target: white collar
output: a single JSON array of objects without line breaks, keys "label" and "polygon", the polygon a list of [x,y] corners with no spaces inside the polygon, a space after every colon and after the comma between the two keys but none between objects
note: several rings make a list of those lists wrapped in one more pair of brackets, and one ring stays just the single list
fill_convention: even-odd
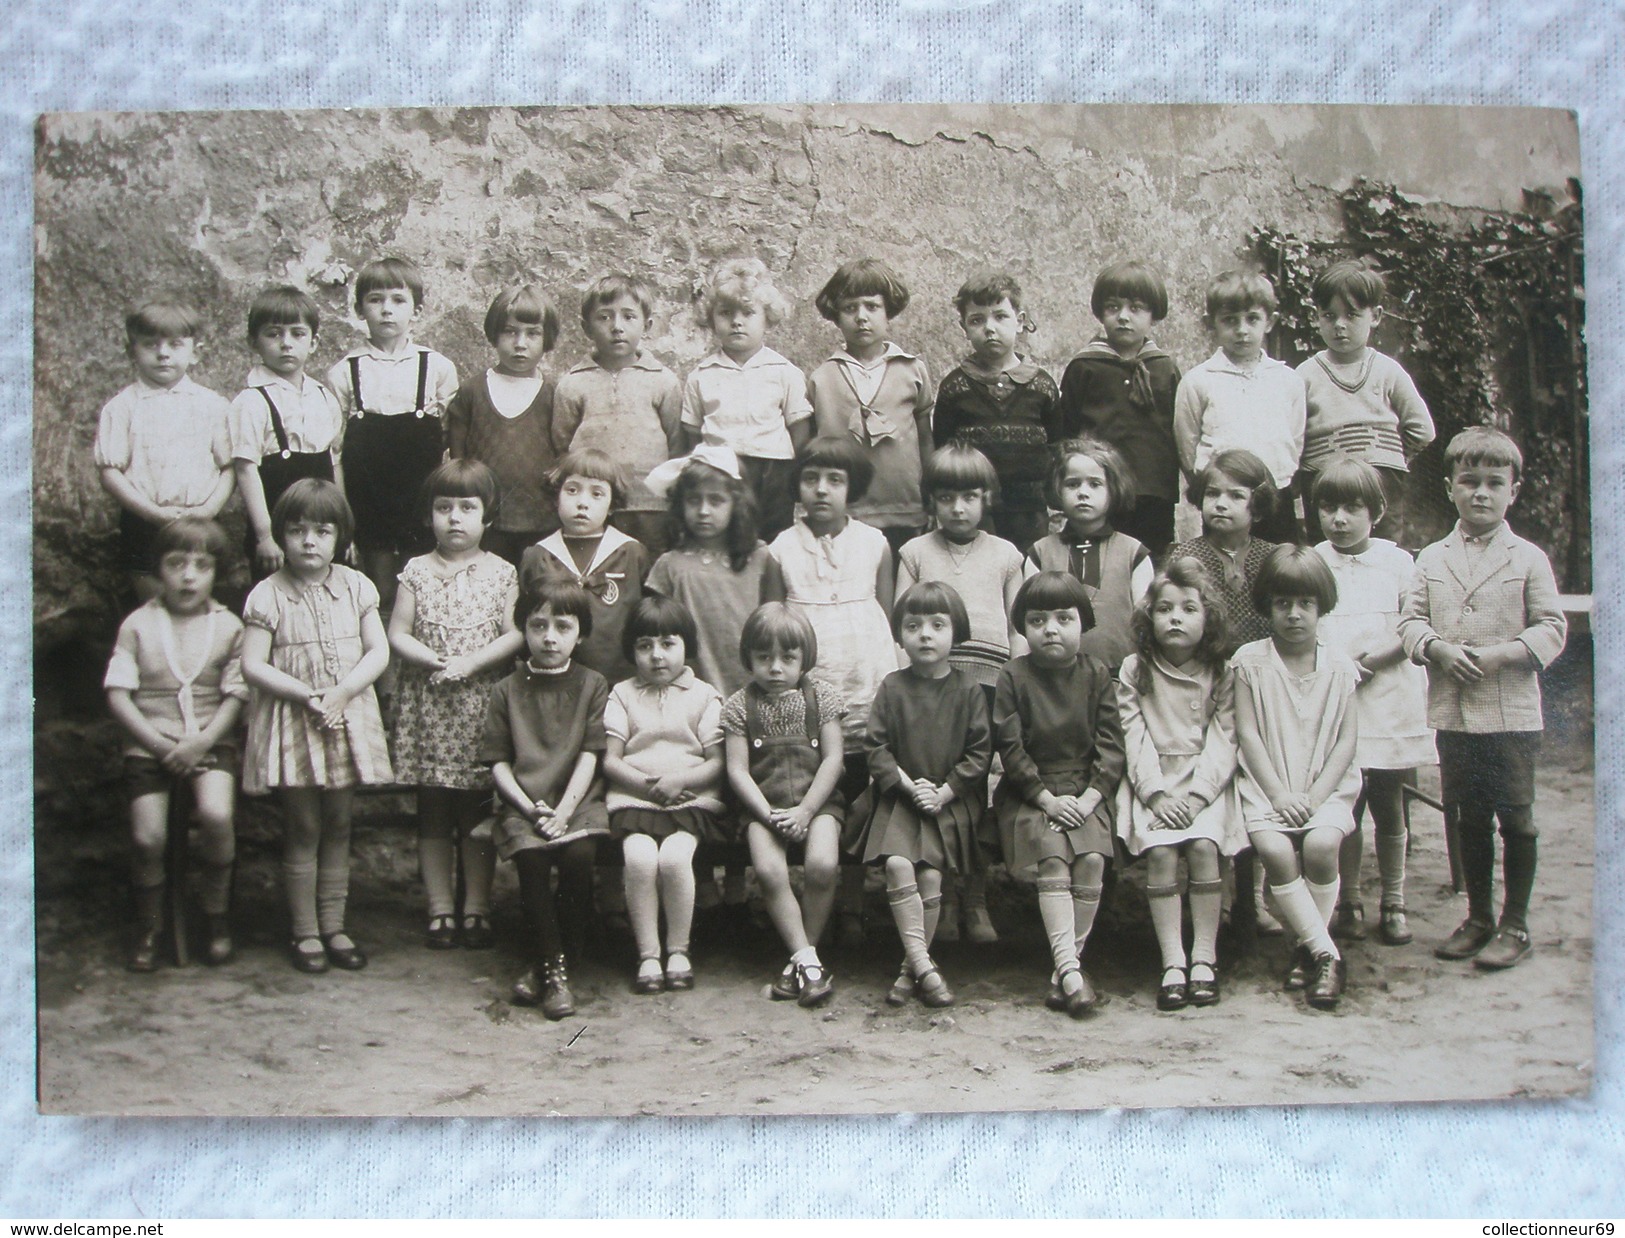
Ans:
[{"label": "white collar", "polygon": [[612,526],[606,525],[592,559],[584,572],[578,569],[567,545],[561,529],[541,541],[538,545],[567,567],[578,580],[593,572],[618,549],[635,540]]}]

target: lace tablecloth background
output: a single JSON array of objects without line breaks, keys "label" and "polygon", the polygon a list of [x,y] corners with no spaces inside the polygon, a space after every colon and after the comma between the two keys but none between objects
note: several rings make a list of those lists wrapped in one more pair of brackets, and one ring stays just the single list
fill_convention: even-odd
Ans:
[{"label": "lace tablecloth background", "polygon": [[1027,0],[827,0],[591,5],[472,1],[454,14],[429,0],[385,4],[292,0],[250,11],[191,0],[167,6],[23,0],[0,34],[0,574],[17,585],[0,595],[3,725],[0,750],[0,1147],[0,1216],[549,1215],[1334,1215],[1617,1216],[1625,1211],[1625,1092],[1621,1072],[1625,931],[1619,809],[1625,750],[1618,680],[1598,684],[1597,1089],[1587,1102],[822,1120],[455,1121],[44,1121],[34,1115],[31,933],[28,528],[31,160],[33,115],[43,110],[647,102],[830,101],[1406,102],[1561,106],[1580,111],[1587,201],[1597,554],[1598,665],[1613,666],[1625,648],[1610,621],[1620,582],[1614,548],[1625,529],[1625,437],[1614,415],[1625,393],[1622,299],[1625,251],[1624,11],[1567,0],[1465,5],[1409,0],[1198,0],[1120,5],[1091,17],[1078,5]]}]

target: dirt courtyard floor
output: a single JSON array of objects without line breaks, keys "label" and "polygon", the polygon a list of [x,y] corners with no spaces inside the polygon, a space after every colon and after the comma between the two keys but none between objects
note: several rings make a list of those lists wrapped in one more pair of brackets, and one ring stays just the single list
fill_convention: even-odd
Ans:
[{"label": "dirt courtyard floor", "polygon": [[499,875],[495,952],[430,952],[421,945],[421,893],[412,874],[412,825],[401,797],[380,797],[358,821],[350,925],[373,959],[366,971],[304,977],[285,960],[273,829],[244,827],[237,890],[240,954],[231,965],[130,974],[121,967],[126,878],[110,847],[82,854],[39,891],[40,1108],[50,1114],[537,1115],[828,1113],[1455,1100],[1577,1094],[1591,1087],[1593,785],[1588,754],[1549,753],[1540,774],[1538,812],[1543,838],[1532,916],[1536,954],[1510,973],[1435,960],[1430,950],[1464,915],[1464,898],[1452,895],[1439,815],[1417,806],[1408,889],[1415,943],[1395,949],[1374,936],[1378,891],[1368,838],[1363,896],[1374,934],[1349,948],[1349,992],[1336,1013],[1316,1013],[1279,987],[1288,944],[1266,937],[1253,957],[1224,960],[1222,1003],[1168,1014],[1156,1011],[1157,955],[1137,872],[1120,881],[1089,952],[1088,966],[1110,1003],[1082,1022],[1044,1009],[1048,961],[1032,888],[996,878],[991,909],[1003,939],[996,945],[941,944],[934,952],[960,1001],[949,1011],[888,1007],[882,999],[901,955],[881,891],[871,882],[866,911],[868,943],[858,951],[826,950],[839,990],[820,1012],[768,1001],[766,988],[783,958],[767,925],[695,948],[696,990],[645,998],[630,993],[631,946],[611,945],[572,970],[579,1014],[558,1024],[508,1003],[509,985],[520,971],[522,922],[510,872]]}]

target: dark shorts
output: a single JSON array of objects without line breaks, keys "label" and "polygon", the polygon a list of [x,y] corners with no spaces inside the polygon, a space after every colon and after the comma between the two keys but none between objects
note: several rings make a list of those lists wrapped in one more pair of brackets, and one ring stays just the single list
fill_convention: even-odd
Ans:
[{"label": "dark shorts", "polygon": [[1529,807],[1534,801],[1534,777],[1542,732],[1469,733],[1441,730],[1435,736],[1439,756],[1443,801],[1447,807],[1512,808]]},{"label": "dark shorts", "polygon": [[759,537],[770,543],[779,533],[792,526],[797,498],[795,486],[796,472],[794,459],[769,459],[742,455],[739,459],[742,480],[752,491],[757,501]]},{"label": "dark shorts", "polygon": [[150,523],[126,509],[121,508],[119,514],[119,558],[121,566],[128,572],[152,575],[157,573],[155,545],[158,526]]},{"label": "dark shorts", "polygon": [[1143,545],[1158,564],[1162,564],[1167,550],[1174,540],[1175,524],[1175,501],[1147,495],[1138,495],[1132,512],[1113,516],[1113,527],[1118,531],[1133,537]]},{"label": "dark shorts", "polygon": [[1296,484],[1277,492],[1274,512],[1266,519],[1255,521],[1250,534],[1255,539],[1285,544],[1299,544],[1303,542],[1303,530],[1295,510]]},{"label": "dark shorts", "polygon": [[[1403,537],[1407,495],[1410,479],[1409,472],[1387,467],[1376,467],[1384,493],[1385,513],[1373,528],[1373,536],[1394,541],[1397,545],[1406,546]],[[1311,500],[1312,486],[1319,472],[1305,469],[1299,472],[1295,484],[1305,503],[1305,524],[1308,542],[1313,545],[1324,539],[1318,512]]]},{"label": "dark shorts", "polygon": [[672,518],[668,512],[657,510],[622,510],[614,513],[610,518],[610,524],[645,547],[651,563],[672,547]]},{"label": "dark shorts", "polygon": [[[172,790],[176,777],[167,771],[156,758],[143,754],[124,754],[124,783],[129,799],[133,801],[147,795]],[[239,753],[236,745],[223,743],[211,748],[199,763],[199,773],[212,770],[225,772],[236,778],[239,771]]]},{"label": "dark shorts", "polygon": [[420,489],[425,478],[440,464],[443,449],[441,423],[436,417],[406,413],[392,416],[366,415],[350,418],[346,432],[344,455],[346,490],[355,520],[355,543],[362,553],[414,554],[428,552],[434,544],[420,500]]}]

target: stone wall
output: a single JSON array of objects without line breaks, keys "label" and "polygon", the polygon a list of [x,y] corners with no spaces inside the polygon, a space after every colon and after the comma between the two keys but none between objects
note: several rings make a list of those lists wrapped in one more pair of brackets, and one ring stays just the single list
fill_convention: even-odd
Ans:
[{"label": "stone wall", "polygon": [[1095,271],[1119,257],[1145,257],[1167,272],[1174,307],[1158,338],[1187,368],[1209,352],[1200,323],[1202,288],[1213,273],[1233,263],[1251,225],[1269,224],[1312,237],[1338,234],[1335,192],[1359,174],[1398,182],[1405,190],[1465,208],[1515,207],[1522,187],[1560,184],[1579,169],[1573,116],[1555,112],[1348,108],[1044,107],[841,107],[488,109],[48,116],[39,123],[37,158],[35,437],[36,644],[42,650],[111,631],[115,591],[110,565],[114,507],[99,487],[90,454],[98,407],[128,380],[121,315],[134,299],[161,293],[196,302],[208,322],[198,381],[232,395],[245,373],[244,314],[254,291],[273,281],[305,285],[325,314],[315,366],[324,368],[362,337],[346,297],[346,280],[373,254],[403,253],[423,266],[429,291],[418,335],[474,375],[492,359],[479,327],[488,301],[504,283],[531,278],[553,291],[567,324],[552,365],[561,370],[586,351],[575,317],[581,288],[607,268],[637,270],[657,285],[660,305],[648,346],[681,374],[709,348],[692,306],[703,275],[720,258],[742,252],[763,258],[797,306],[768,342],[808,369],[839,340],[810,301],[840,261],[870,253],[894,263],[915,292],[896,334],[940,375],[963,350],[950,298],[970,270],[991,263],[1018,275],[1039,328],[1029,346],[1055,374],[1094,330],[1087,302]]}]

